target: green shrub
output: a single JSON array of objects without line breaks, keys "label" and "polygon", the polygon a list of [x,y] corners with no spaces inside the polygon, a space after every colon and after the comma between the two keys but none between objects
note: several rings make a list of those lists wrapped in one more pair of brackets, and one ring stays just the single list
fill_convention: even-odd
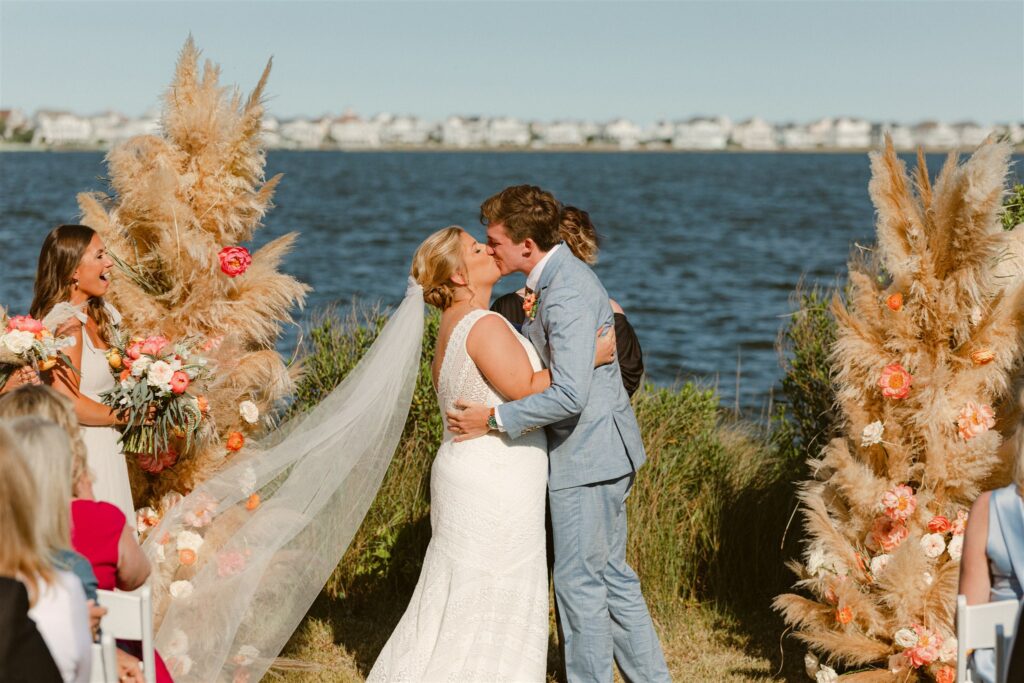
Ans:
[{"label": "green shrub", "polygon": [[1005,230],[1010,230],[1019,224],[1024,223],[1024,184],[1016,184],[1009,192],[1004,201],[1004,212],[1002,216],[1002,225]]}]

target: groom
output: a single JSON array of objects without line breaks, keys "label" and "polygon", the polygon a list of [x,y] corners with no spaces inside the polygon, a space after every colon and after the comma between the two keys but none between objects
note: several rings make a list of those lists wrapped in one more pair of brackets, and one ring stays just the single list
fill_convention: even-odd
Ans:
[{"label": "groom", "polygon": [[543,392],[493,408],[459,401],[447,415],[450,429],[464,441],[498,429],[513,439],[534,428],[545,427],[549,444],[549,496],[555,553],[554,582],[565,639],[566,670],[570,682],[612,682],[613,656],[626,680],[637,683],[671,681],[635,571],[626,563],[626,498],[645,456],[638,425],[622,383],[617,361],[594,369],[595,331],[615,324],[608,295],[593,271],[560,242],[560,207],[552,195],[533,185],[512,186],[482,203],[481,219],[487,226],[488,247],[503,275],[517,271],[527,275],[527,319],[522,331],[530,340],[551,372],[551,387]]}]

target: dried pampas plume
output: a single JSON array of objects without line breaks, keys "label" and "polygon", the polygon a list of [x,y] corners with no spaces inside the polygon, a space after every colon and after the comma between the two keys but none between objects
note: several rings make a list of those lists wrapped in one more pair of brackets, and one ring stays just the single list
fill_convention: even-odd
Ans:
[{"label": "dried pampas plume", "polygon": [[162,335],[172,340],[195,336],[222,342],[207,354],[216,365],[216,380],[207,395],[216,427],[216,438],[195,452],[183,453],[175,466],[156,475],[143,474],[129,459],[136,504],[153,504],[169,491],[186,493],[224,463],[226,434],[233,432],[250,433],[255,427],[240,418],[239,403],[254,400],[262,416],[292,389],[293,378],[273,347],[284,324],[291,322],[291,308],[301,306],[309,287],[276,269],[296,238],[294,232],[272,241],[253,253],[249,271],[232,279],[221,271],[218,255],[222,248],[250,241],[269,209],[280,175],[264,180],[265,154],[260,137],[263,112],[262,96],[271,68],[270,62],[249,97],[219,85],[219,68],[207,61],[200,72],[199,52],[190,36],[181,51],[172,82],[165,95],[160,135],[138,136],[113,149],[107,156],[111,194],[81,193],[78,199],[84,222],[99,232],[120,267],[108,298],[123,315],[123,328],[129,335]]},{"label": "dried pampas plume", "polygon": [[1020,236],[1002,229],[1000,215],[1010,153],[1007,144],[985,143],[962,165],[952,153],[932,185],[922,154],[911,176],[887,139],[884,151],[872,153],[869,191],[877,213],[877,246],[872,258],[850,263],[848,297],[832,302],[838,337],[832,352],[834,380],[845,433],[809,460],[815,479],[802,484],[801,498],[806,536],[805,556],[792,564],[802,593],[777,596],[775,604],[800,639],[834,665],[858,668],[848,680],[912,681],[951,677],[956,665],[953,619],[964,517],[979,492],[1009,483],[1009,453],[1000,450],[1004,432],[1013,429],[1016,398],[1012,380],[1024,360],[1024,283]]}]

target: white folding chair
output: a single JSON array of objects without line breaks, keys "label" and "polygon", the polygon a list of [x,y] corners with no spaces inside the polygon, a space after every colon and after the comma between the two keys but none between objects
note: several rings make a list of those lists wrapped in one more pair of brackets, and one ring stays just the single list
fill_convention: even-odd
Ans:
[{"label": "white folding chair", "polygon": [[995,658],[997,681],[1005,681],[1009,650],[1017,623],[1020,604],[1016,599],[968,606],[964,595],[958,595],[956,619],[957,631],[957,682],[967,683],[972,681],[967,671],[967,654],[969,650],[991,648],[995,650]]},{"label": "white folding chair", "polygon": [[99,643],[92,643],[92,660],[90,678],[90,683],[118,683],[118,672],[116,658],[116,645],[113,636],[104,633]]},{"label": "white folding chair", "polygon": [[146,683],[156,683],[152,603],[150,586],[144,586],[132,593],[97,590],[99,604],[109,611],[101,618],[101,630],[115,639],[141,641],[143,674]]}]

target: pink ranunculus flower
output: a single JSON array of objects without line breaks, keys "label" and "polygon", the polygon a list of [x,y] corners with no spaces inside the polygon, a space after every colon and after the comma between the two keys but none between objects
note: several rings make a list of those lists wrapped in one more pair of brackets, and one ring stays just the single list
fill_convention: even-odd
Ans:
[{"label": "pink ranunculus flower", "polygon": [[187,389],[190,382],[188,375],[184,372],[179,370],[173,373],[170,382],[171,389],[174,394],[183,394]]},{"label": "pink ranunculus flower", "polygon": [[911,665],[915,668],[926,666],[937,660],[942,643],[941,637],[937,634],[919,625],[914,624],[912,628],[918,635],[918,641],[917,645],[904,651],[904,654]]},{"label": "pink ranunculus flower", "polygon": [[145,354],[153,356],[158,356],[165,347],[170,344],[169,340],[161,336],[152,336],[147,338],[142,342],[140,350],[142,354]]},{"label": "pink ranunculus flower", "polygon": [[228,551],[219,554],[217,558],[218,570],[218,576],[223,577],[229,577],[240,573],[245,566],[245,558],[243,554],[237,551]]},{"label": "pink ranunculus flower", "polygon": [[887,491],[882,495],[881,502],[884,512],[890,519],[904,521],[911,517],[915,510],[917,502],[913,490],[905,484],[901,484]]},{"label": "pink ranunculus flower", "polygon": [[994,412],[991,406],[968,401],[960,412],[957,423],[961,437],[968,440],[984,433],[995,426]]},{"label": "pink ranunculus flower", "polygon": [[231,277],[235,277],[242,274],[248,269],[252,262],[251,256],[247,248],[236,246],[222,248],[218,255],[222,272]]},{"label": "pink ranunculus flower", "polygon": [[908,537],[909,533],[908,529],[903,521],[894,520],[885,516],[879,516],[874,522],[871,533],[873,539],[879,547],[887,553],[895,549]]},{"label": "pink ranunculus flower", "polygon": [[18,315],[10,318],[7,327],[7,331],[19,330],[36,334],[43,331],[45,328],[41,322],[27,315]]},{"label": "pink ranunculus flower", "polygon": [[141,356],[142,352],[142,342],[134,342],[127,347],[126,352],[127,356],[132,360],[137,360]]},{"label": "pink ranunculus flower", "polygon": [[885,366],[878,381],[878,386],[882,389],[882,393],[884,397],[897,400],[906,398],[909,394],[913,378],[908,371],[903,368],[900,364],[896,363]]}]

